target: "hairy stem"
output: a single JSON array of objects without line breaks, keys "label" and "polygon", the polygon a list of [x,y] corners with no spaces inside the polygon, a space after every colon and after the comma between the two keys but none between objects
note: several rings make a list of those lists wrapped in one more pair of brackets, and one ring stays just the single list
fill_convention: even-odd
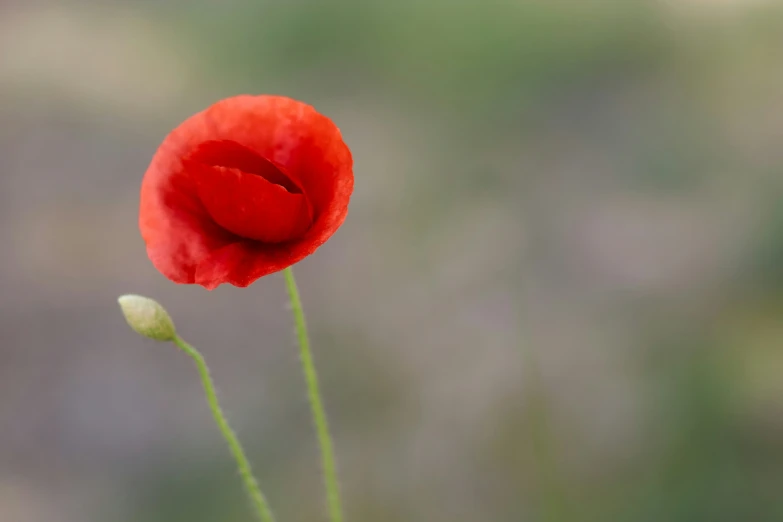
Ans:
[{"label": "hairy stem", "polygon": [[318,378],[310,346],[304,314],[293,272],[290,267],[284,270],[284,274],[295,324],[300,353],[300,358],[306,384],[313,419],[321,452],[323,476],[326,490],[330,518],[331,522],[343,522],[343,517],[333,443],[330,434],[326,415],[319,387]]},{"label": "hairy stem", "polygon": [[236,463],[246,490],[258,519],[261,522],[274,522],[274,517],[262,492],[252,472],[251,466],[239,441],[229,424],[223,411],[218,402],[214,384],[207,365],[202,355],[192,346],[177,335],[173,341],[180,349],[192,358],[195,363],[201,379],[209,407],[216,423],[227,443]]}]

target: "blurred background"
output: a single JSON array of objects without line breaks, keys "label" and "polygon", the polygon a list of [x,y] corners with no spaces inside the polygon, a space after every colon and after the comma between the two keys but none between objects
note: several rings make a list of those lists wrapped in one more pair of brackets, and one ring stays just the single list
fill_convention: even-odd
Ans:
[{"label": "blurred background", "polygon": [[723,522],[783,521],[783,2],[728,0],[631,1],[431,0],[60,1],[2,0],[0,9],[0,522],[244,522],[252,519],[231,459],[209,415],[192,362],[173,347],[139,338],[126,326],[115,297],[127,291],[152,296],[167,306],[184,337],[204,351],[225,403],[280,521],[326,521],[318,458],[281,275],[269,276],[248,289],[175,286],[149,263],[137,227],[138,185],[154,151],[169,129],[218,99],[239,93],[280,93],[310,102],[339,125],[355,156],[356,188],[347,222],[330,242],[296,267],[339,456],[349,522]]}]

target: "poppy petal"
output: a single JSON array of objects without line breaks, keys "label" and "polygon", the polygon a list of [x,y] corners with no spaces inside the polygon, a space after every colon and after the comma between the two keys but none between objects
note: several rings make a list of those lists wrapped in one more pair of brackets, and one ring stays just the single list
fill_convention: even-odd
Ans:
[{"label": "poppy petal", "polygon": [[197,167],[191,167],[191,174],[194,178],[199,196],[207,211],[217,224],[232,233],[244,238],[269,243],[279,243],[295,239],[301,236],[310,228],[312,221],[312,210],[306,196],[302,194],[291,194],[283,186],[269,182],[263,177],[232,168],[201,165]]},{"label": "poppy petal", "polygon": [[295,194],[302,194],[302,189],[284,172],[283,168],[258,155],[251,150],[234,141],[226,140],[212,140],[200,144],[187,160],[211,166],[219,166],[233,168],[260,176],[271,182],[284,187],[288,191]]},{"label": "poppy petal", "polygon": [[261,243],[256,243],[248,241],[239,241],[215,250],[198,265],[193,282],[211,290],[223,283],[228,283],[238,287],[247,287],[259,278],[281,270],[290,265],[290,247],[283,245],[269,247]]}]

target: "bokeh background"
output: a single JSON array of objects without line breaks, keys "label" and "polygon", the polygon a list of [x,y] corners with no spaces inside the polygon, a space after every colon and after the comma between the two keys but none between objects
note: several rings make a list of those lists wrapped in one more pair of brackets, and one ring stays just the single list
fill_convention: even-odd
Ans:
[{"label": "bokeh background", "polygon": [[236,522],[252,520],[232,463],[207,410],[196,373],[183,353],[132,334],[115,303],[127,291],[156,297],[169,309],[185,338],[204,350],[227,408],[281,522],[326,520],[315,442],[281,276],[266,277],[249,289],[178,287],[154,271],[136,226],[139,182],[156,147],[170,128],[217,99],[239,93],[280,93],[308,101],[337,122],[355,155],[356,188],[348,220],[332,240],[297,268],[337,447],[349,521],[357,522],[762,522],[783,521],[783,2],[726,0],[619,1],[441,0],[63,1],[3,0],[0,8],[0,522]]}]

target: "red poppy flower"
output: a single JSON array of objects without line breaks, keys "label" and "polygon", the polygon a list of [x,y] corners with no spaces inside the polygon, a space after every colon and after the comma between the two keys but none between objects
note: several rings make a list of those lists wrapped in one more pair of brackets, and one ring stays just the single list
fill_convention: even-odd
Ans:
[{"label": "red poppy flower", "polygon": [[311,254],[331,236],[344,221],[353,187],[352,156],[335,124],[309,105],[286,97],[241,95],[220,101],[183,122],[167,136],[155,154],[142,182],[139,226],[151,261],[160,272],[176,283],[201,285],[211,290],[224,282],[245,288],[262,276],[284,269]]}]

